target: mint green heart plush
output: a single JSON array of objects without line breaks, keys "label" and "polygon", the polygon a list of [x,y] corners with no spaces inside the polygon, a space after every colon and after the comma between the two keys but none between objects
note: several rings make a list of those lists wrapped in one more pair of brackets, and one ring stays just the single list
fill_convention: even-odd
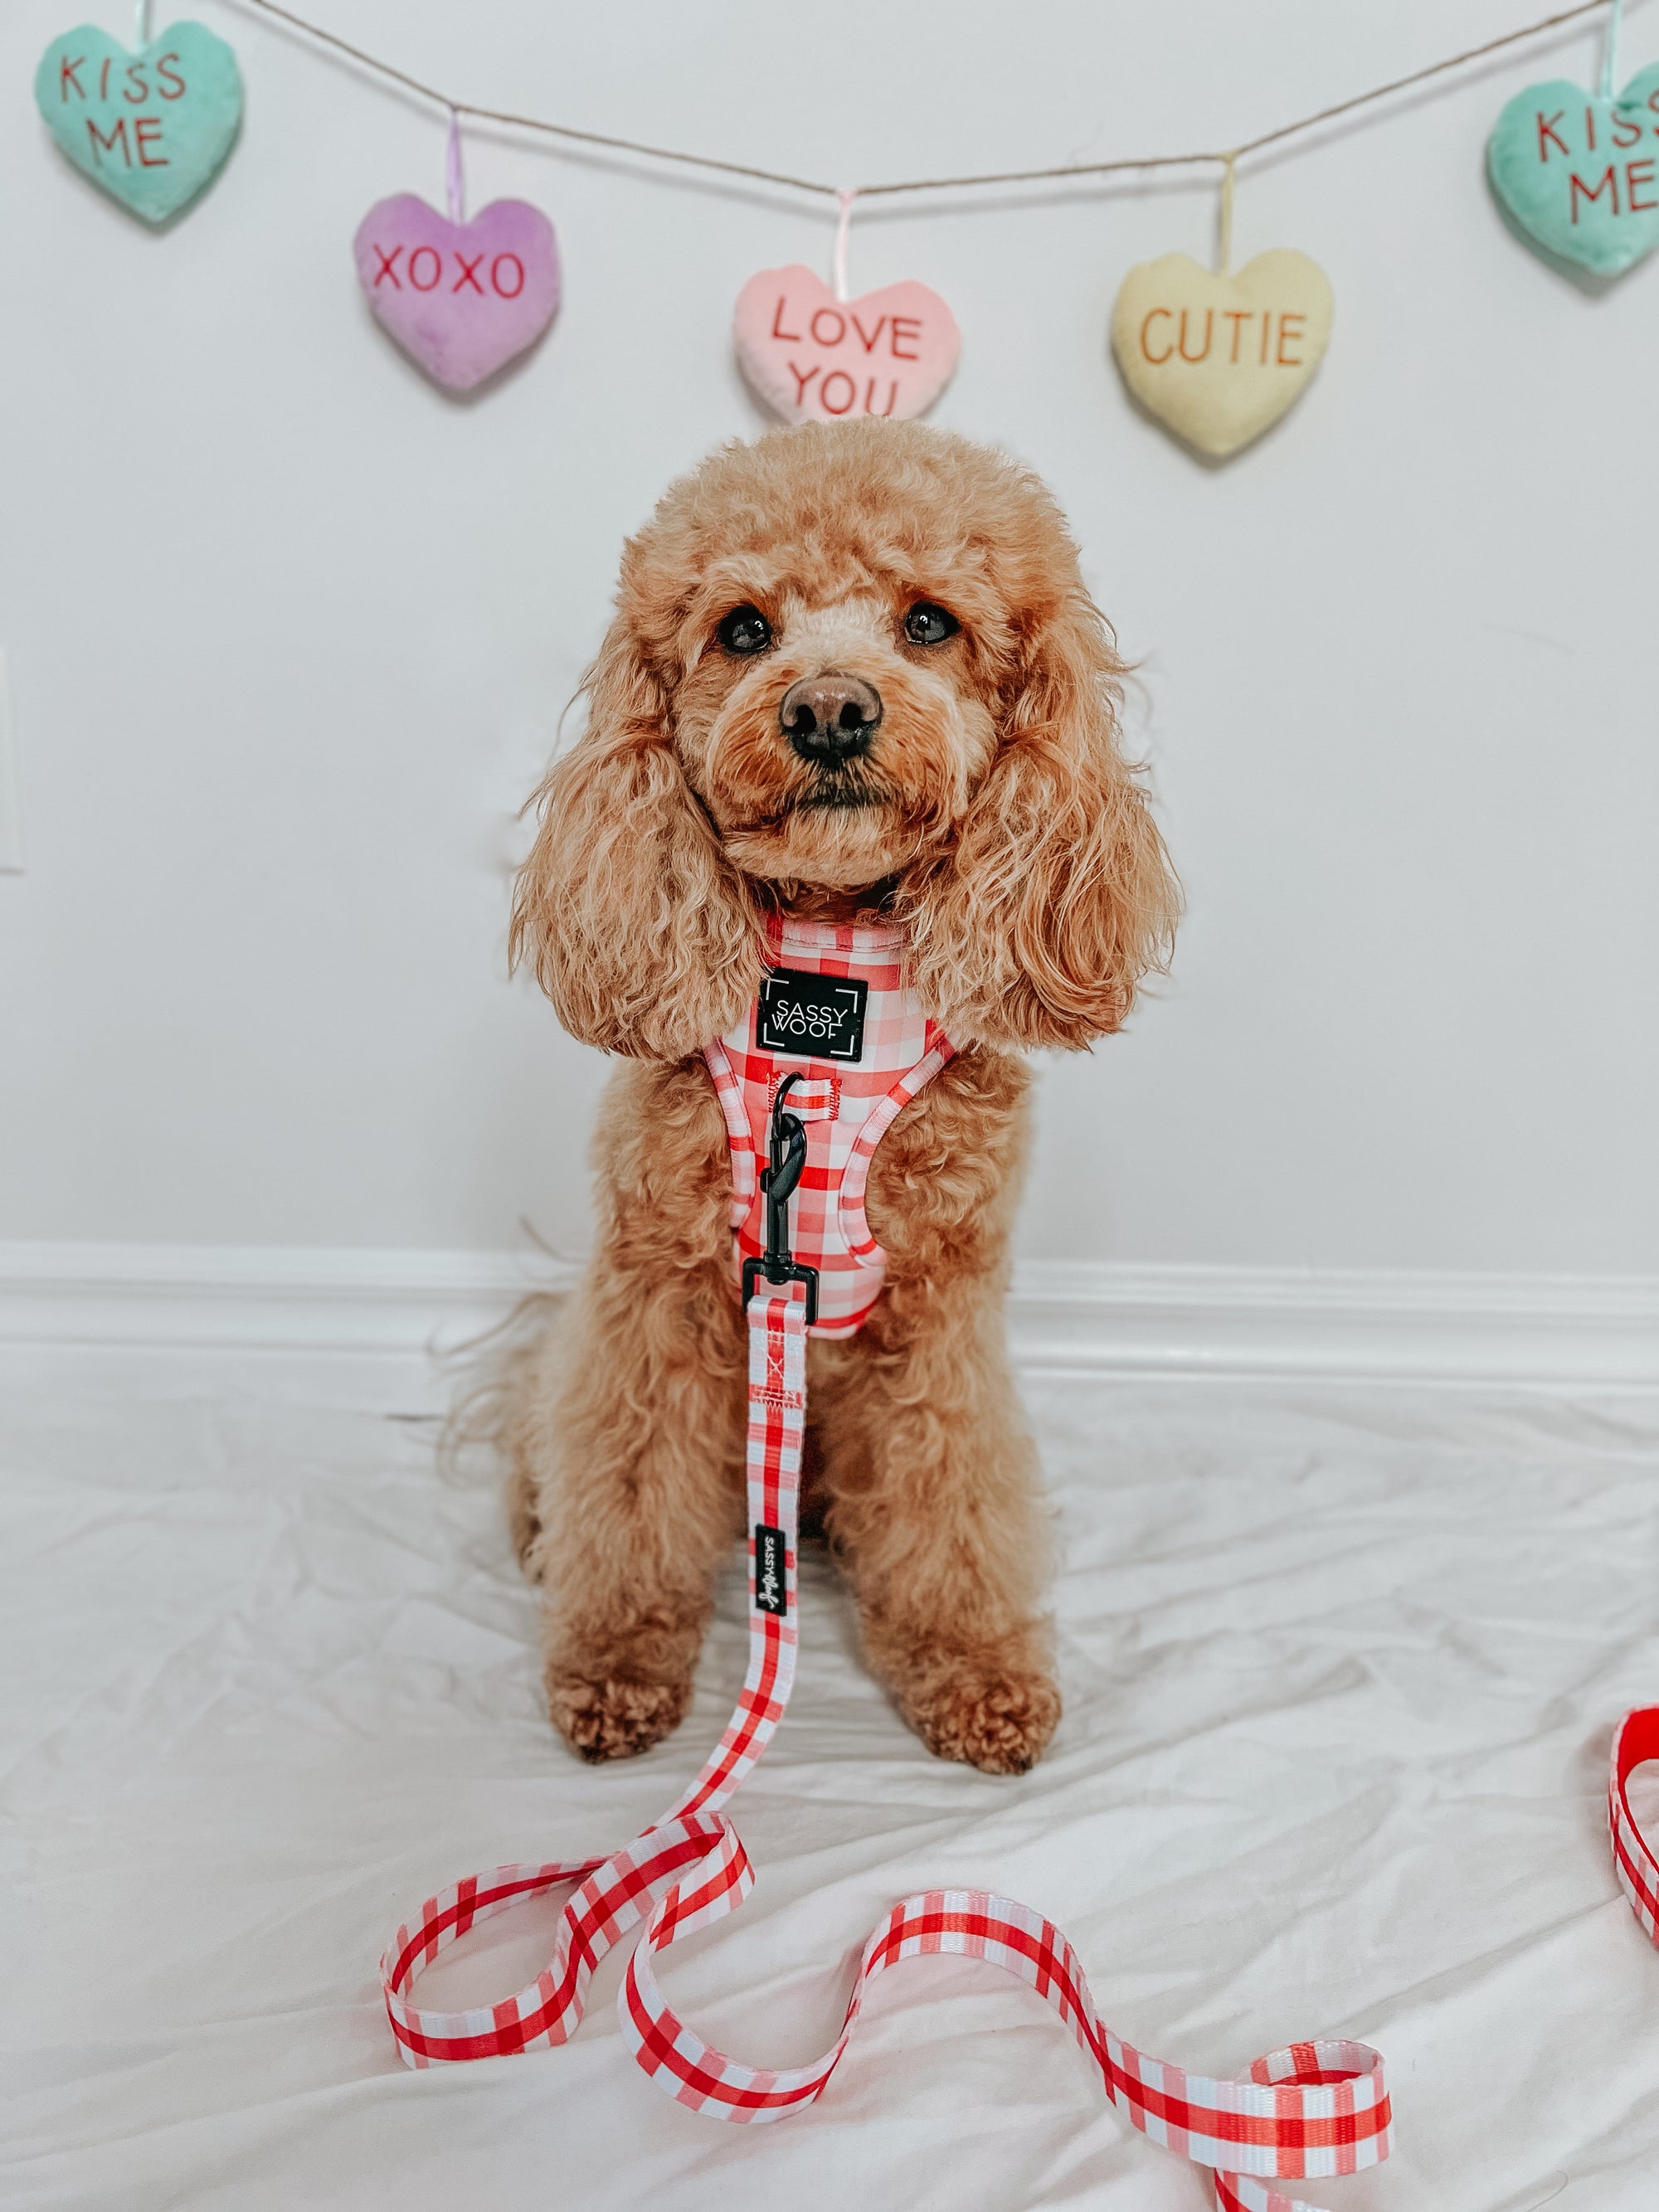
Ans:
[{"label": "mint green heart plush", "polygon": [[199,23],[179,21],[135,55],[94,26],[83,26],[54,40],[42,58],[35,80],[36,103],[58,144],[75,165],[130,210],[149,222],[161,224],[196,197],[222,166],[236,137],[242,110],[242,84],[233,49]]},{"label": "mint green heart plush", "polygon": [[1619,273],[1659,244],[1659,63],[1634,76],[1617,97],[1592,94],[1563,79],[1530,87],[1504,107],[1487,143],[1487,169],[1492,189],[1528,236],[1548,252],[1606,276]]}]

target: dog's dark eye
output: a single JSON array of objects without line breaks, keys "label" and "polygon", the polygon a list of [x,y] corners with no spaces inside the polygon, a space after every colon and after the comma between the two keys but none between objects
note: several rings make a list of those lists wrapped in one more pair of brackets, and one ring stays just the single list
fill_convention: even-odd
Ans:
[{"label": "dog's dark eye", "polygon": [[767,620],[757,607],[745,603],[728,613],[720,623],[717,633],[720,643],[728,651],[739,655],[752,655],[764,651],[772,642],[772,630]]},{"label": "dog's dark eye", "polygon": [[956,618],[942,607],[930,603],[921,603],[913,607],[905,617],[904,629],[909,641],[917,646],[930,646],[942,642],[958,632],[960,626]]}]

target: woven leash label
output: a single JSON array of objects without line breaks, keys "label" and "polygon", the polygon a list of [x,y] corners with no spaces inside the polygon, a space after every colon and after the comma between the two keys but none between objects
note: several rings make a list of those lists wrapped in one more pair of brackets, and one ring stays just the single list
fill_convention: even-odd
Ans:
[{"label": "woven leash label", "polygon": [[754,1530],[755,1571],[755,1603],[760,1611],[779,1616],[786,1615],[787,1607],[785,1563],[785,1540],[783,1530],[758,1522]]},{"label": "woven leash label", "polygon": [[861,1059],[868,984],[864,979],[827,976],[777,968],[762,980],[757,1012],[756,1048],[854,1063]]}]

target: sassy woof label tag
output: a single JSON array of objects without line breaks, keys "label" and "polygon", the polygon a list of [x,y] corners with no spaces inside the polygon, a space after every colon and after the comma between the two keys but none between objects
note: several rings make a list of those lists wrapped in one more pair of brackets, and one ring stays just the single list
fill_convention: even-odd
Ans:
[{"label": "sassy woof label tag", "polygon": [[158,225],[194,200],[224,162],[236,138],[244,95],[236,59],[230,46],[198,22],[178,21],[135,54],[94,26],[82,27],[54,40],[43,55],[35,79],[36,104],[59,147],[83,173],[140,218]]},{"label": "sassy woof label tag", "polygon": [[862,415],[903,418],[922,415],[936,400],[957,367],[960,335],[947,304],[924,284],[906,281],[844,302],[810,269],[795,265],[760,272],[744,286],[737,301],[732,337],[741,368],[757,396],[781,417],[791,422]]},{"label": "sassy woof label tag", "polygon": [[1547,252],[1607,276],[1624,270],[1659,244],[1659,63],[1633,77],[1617,97],[1592,94],[1563,79],[1528,88],[1503,108],[1487,145],[1487,173],[1492,190],[1528,238]]},{"label": "sassy woof label tag", "polygon": [[754,1529],[755,1601],[757,1610],[778,1616],[786,1615],[787,1607],[785,1540],[782,1529],[757,1522]]},{"label": "sassy woof label tag", "polygon": [[757,1049],[854,1063],[860,1060],[868,984],[864,979],[829,976],[776,968],[762,979],[757,1012]]},{"label": "sassy woof label tag", "polygon": [[1280,249],[1261,253],[1234,275],[1217,275],[1182,253],[1172,253],[1131,269],[1118,293],[1112,319],[1112,343],[1121,371],[1133,394],[1158,419],[1200,453],[1219,459],[1250,443],[1286,412],[1310,379],[1328,343],[1334,304],[1330,283],[1316,264],[1298,251]]},{"label": "sassy woof label tag", "polygon": [[375,316],[393,338],[438,383],[456,392],[472,388],[533,343],[555,316],[560,296],[560,268],[553,226],[538,209],[520,200],[497,200],[464,224],[451,222],[416,195],[402,193],[374,206],[356,232],[353,248],[360,281]]}]

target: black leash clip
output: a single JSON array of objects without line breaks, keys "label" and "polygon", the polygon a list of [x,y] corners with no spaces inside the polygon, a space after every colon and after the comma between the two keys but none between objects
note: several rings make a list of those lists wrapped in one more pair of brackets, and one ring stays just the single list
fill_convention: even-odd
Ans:
[{"label": "black leash clip", "polygon": [[787,1110],[785,1102],[790,1088],[803,1079],[798,1070],[781,1080],[775,1096],[770,1123],[769,1165],[760,1172],[759,1185],[767,1206],[766,1243],[763,1255],[744,1261],[741,1276],[743,1302],[746,1306],[762,1274],[774,1286],[800,1281],[805,1287],[805,1318],[809,1327],[817,1320],[818,1270],[793,1259],[789,1241],[787,1207],[805,1168],[807,1147],[805,1128],[799,1116]]}]

